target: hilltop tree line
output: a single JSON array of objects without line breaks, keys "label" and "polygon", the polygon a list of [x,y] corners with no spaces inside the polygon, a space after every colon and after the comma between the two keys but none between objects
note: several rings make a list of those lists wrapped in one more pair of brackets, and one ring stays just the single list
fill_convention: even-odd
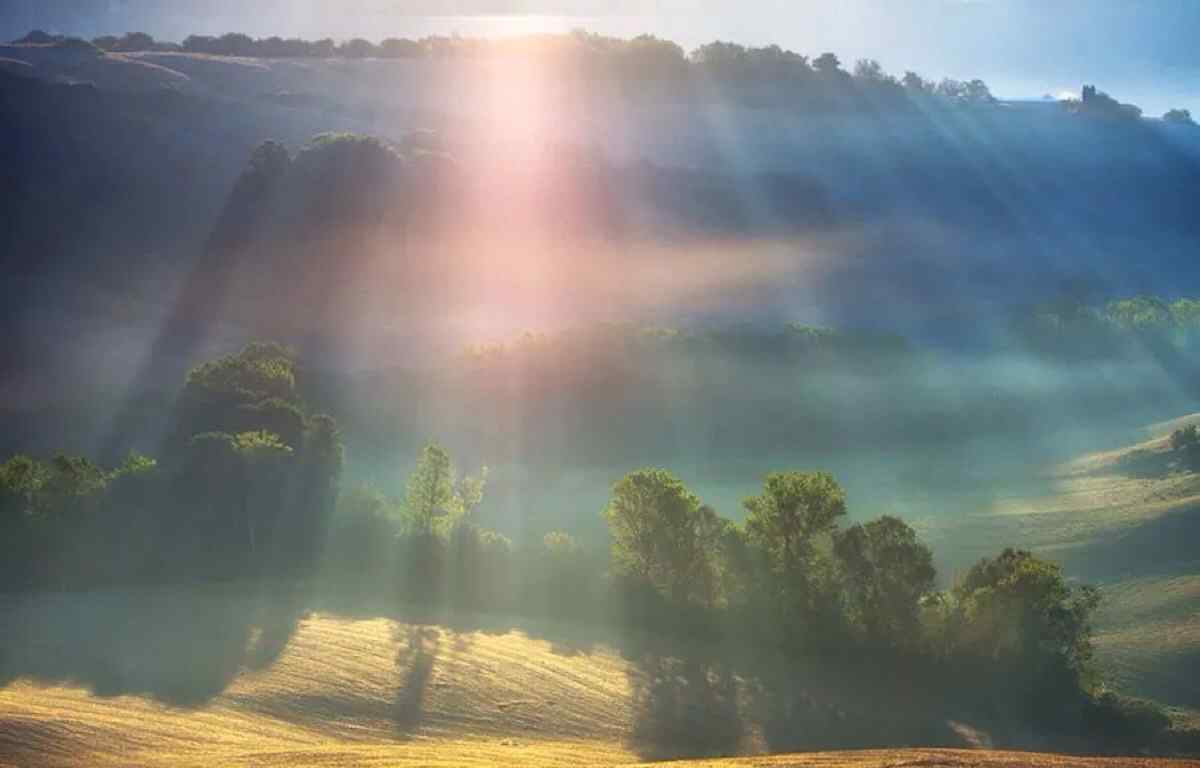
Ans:
[{"label": "hilltop tree line", "polygon": [[[161,41],[144,32],[99,36],[89,41],[35,30],[15,42],[23,44],[59,44],[115,52],[171,52],[274,59],[410,59],[469,60],[505,56],[540,58],[584,71],[606,71],[636,79],[668,82],[696,75],[719,86],[740,86],[732,92],[749,101],[779,99],[778,89],[809,102],[835,104],[847,100],[838,91],[853,92],[855,100],[900,106],[921,102],[963,106],[987,106],[997,101],[983,80],[928,79],[910,70],[898,76],[887,73],[876,59],[864,58],[847,67],[833,51],[812,57],[773,45],[757,47],[715,40],[686,53],[677,43],[650,35],[622,39],[576,30],[568,34],[548,34],[498,39],[432,35],[419,39],[387,38],[377,43],[363,38],[307,40],[275,36],[256,38],[236,31],[220,35],[189,35],[180,43]],[[1142,110],[1133,104],[1123,104],[1092,86],[1084,86],[1081,98],[1064,101],[1069,112],[1106,117],[1140,118]],[[1195,125],[1188,110],[1176,108],[1162,114],[1165,122]],[[745,90],[746,84],[769,83],[774,91],[768,95]]]},{"label": "hilltop tree line", "polygon": [[1200,345],[1200,300],[1189,297],[1170,299],[1153,295],[1141,295],[1098,302],[1074,295],[1065,296],[1022,310],[1013,320],[1014,335],[1030,350],[1050,355],[1076,357],[1118,357],[1125,354],[1151,352],[1162,362],[1167,363]]},{"label": "hilltop tree line", "polygon": [[[101,36],[89,41],[99,52],[176,52],[219,56],[281,59],[298,58],[479,60],[495,57],[525,57],[551,61],[584,74],[604,71],[639,81],[677,81],[694,75],[726,85],[766,82],[791,90],[807,91],[810,98],[832,98],[837,91],[856,91],[858,96],[900,104],[918,97],[958,105],[987,105],[996,101],[984,81],[929,80],[910,70],[900,78],[886,73],[878,61],[863,58],[848,67],[831,51],[812,57],[773,45],[755,48],[715,40],[688,53],[676,43],[647,34],[624,40],[576,30],[568,34],[551,34],[499,39],[433,35],[420,39],[388,38],[377,43],[361,38],[340,41],[273,37],[257,38],[234,32],[218,35],[189,35],[180,43],[158,41],[145,32]],[[88,45],[88,41],[34,30],[16,43]]]}]

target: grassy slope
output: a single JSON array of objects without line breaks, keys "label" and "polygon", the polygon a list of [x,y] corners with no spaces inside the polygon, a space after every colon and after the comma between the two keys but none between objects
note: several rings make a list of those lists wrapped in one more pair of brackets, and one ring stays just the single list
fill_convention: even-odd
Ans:
[{"label": "grassy slope", "polygon": [[1200,726],[1200,663],[1200,563],[1196,563],[1196,573],[1142,577],[1114,583],[1103,588],[1105,600],[1099,619],[1100,631],[1096,640],[1098,654],[1113,685],[1118,689],[1131,691],[1182,707],[1176,715],[1193,727]]},{"label": "grassy slope", "polygon": [[952,573],[1003,546],[1027,547],[1063,562],[1069,574],[1101,585],[1104,599],[1097,623],[1097,652],[1109,683],[1118,690],[1154,698],[1179,708],[1175,714],[1194,725],[1200,721],[1200,552],[1194,544],[1200,531],[1200,474],[1188,472],[1173,462],[1167,435],[1182,425],[1200,422],[1200,416],[1194,415],[1147,427],[1147,439],[1119,449],[1084,456],[1054,469],[1046,493],[996,498],[988,508],[949,521],[932,519],[920,525],[938,553],[950,553]]},{"label": "grassy slope", "polygon": [[[221,694],[199,706],[173,707],[139,695],[101,696],[71,685],[45,687],[21,680],[0,691],[0,764],[22,765],[256,765],[593,765],[637,762],[628,742],[636,711],[631,698],[638,673],[629,661],[600,646],[581,651],[515,632],[459,632],[442,627],[404,625],[386,619],[350,620],[317,615],[302,622],[280,658],[256,671],[246,667]],[[896,750],[806,754],[765,758],[697,761],[695,766],[855,766],[1166,765],[1167,761],[1099,761],[1025,753],[941,750]]]},{"label": "grassy slope", "polygon": [[0,691],[0,754],[13,753],[18,764],[145,765],[211,764],[461,764],[498,761],[523,765],[628,762],[635,758],[621,743],[630,725],[628,665],[613,654],[597,650],[583,657],[519,633],[460,633],[442,628],[404,625],[383,619],[355,621],[318,616],[303,622],[278,660],[258,671],[244,669],[222,693],[199,706],[177,707],[139,696],[99,696],[79,687],[43,687],[21,680]]}]

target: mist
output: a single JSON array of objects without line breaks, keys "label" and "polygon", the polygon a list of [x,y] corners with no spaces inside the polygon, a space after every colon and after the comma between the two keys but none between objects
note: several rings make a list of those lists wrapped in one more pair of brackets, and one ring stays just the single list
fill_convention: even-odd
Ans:
[{"label": "mist", "polygon": [[[1195,688],[1160,683],[1192,668],[1194,508],[1200,496],[1200,271],[1196,265],[1200,130],[1187,111],[1192,54],[1178,34],[1192,12],[1164,4],[1162,20],[1086,2],[917,2],[899,14],[865,0],[838,9],[805,2],[770,20],[763,2],[733,13],[706,2],[620,7],[481,4],[451,18],[364,4],[359,15],[322,3],[256,6],[253,19],[237,4],[15,4],[0,20],[18,39],[0,51],[0,246],[0,615],[22,630],[0,640],[0,746],[75,742],[29,715],[30,690],[49,685],[64,708],[127,697],[166,734],[215,713],[231,718],[228,760],[261,748],[344,748],[355,739],[385,751],[427,738],[500,739],[537,722],[561,758],[591,739],[606,759],[661,759],[868,746],[997,746],[1114,753],[1195,751],[1196,730],[1172,708],[1200,707]],[[110,752],[159,749],[158,736],[133,739],[109,721]],[[566,679],[605,679],[577,701],[545,672]]]}]

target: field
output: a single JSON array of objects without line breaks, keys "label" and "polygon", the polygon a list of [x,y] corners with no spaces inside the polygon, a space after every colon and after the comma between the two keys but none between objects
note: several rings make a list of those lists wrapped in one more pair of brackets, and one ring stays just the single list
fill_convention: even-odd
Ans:
[{"label": "field", "polygon": [[[631,720],[629,665],[611,653],[596,651],[584,657],[520,633],[457,632],[442,627],[406,625],[384,619],[350,620],[318,616],[302,621],[281,655],[268,661],[262,633],[251,631],[244,656],[200,657],[217,684],[188,675],[183,659],[147,659],[153,649],[180,644],[172,628],[162,628],[146,643],[129,642],[127,654],[110,643],[82,666],[64,668],[52,657],[21,660],[44,680],[61,670],[62,684],[15,682],[0,692],[0,754],[9,754],[19,765],[342,764],[465,764],[500,762],[523,765],[630,762],[635,756],[621,744]],[[48,614],[79,610],[75,600],[65,597],[55,605],[25,606],[25,617],[37,634]],[[31,641],[26,652],[49,657],[48,643]],[[208,597],[200,597],[191,606],[203,613]],[[156,632],[152,626],[141,626],[134,633]]]},{"label": "field", "polygon": [[[261,629],[251,631],[245,653],[231,668],[201,659],[214,673],[228,675],[226,689],[187,700],[184,691],[199,692],[178,659],[153,658],[153,650],[180,629],[166,628],[146,639],[147,625],[126,627],[145,641],[121,646],[101,641],[93,659],[59,660],[42,632],[71,612],[86,621],[83,599],[66,597],[6,608],[20,612],[31,641],[25,647],[9,642],[9,651],[33,655],[17,661],[38,670],[40,682],[18,679],[0,691],[0,764],[21,766],[346,765],[597,765],[637,763],[647,752],[639,737],[647,684],[644,666],[600,645],[585,648],[512,630],[456,630],[441,626],[403,624],[387,619],[357,620],[318,615],[301,620],[283,652],[275,658]],[[831,752],[680,763],[701,766],[863,766],[1168,765],[1169,761],[1109,761],[996,751],[908,750]],[[752,725],[739,748],[754,752],[763,748]],[[56,668],[64,679],[47,681]]]}]

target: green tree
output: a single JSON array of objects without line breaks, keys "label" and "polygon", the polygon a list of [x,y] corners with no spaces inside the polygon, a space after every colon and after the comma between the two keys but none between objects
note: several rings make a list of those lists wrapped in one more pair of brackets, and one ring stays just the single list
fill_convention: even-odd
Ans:
[{"label": "green tree", "polygon": [[961,616],[960,649],[972,655],[995,660],[1001,664],[1004,673],[1024,678],[1027,690],[1037,690],[1049,686],[1068,691],[1095,684],[1091,619],[1099,603],[1099,592],[1091,586],[1072,586],[1066,580],[1059,566],[1041,559],[1027,551],[1007,549],[997,557],[984,559],[971,568],[952,591]]},{"label": "green tree", "polygon": [[604,512],[612,538],[612,562],[619,573],[649,584],[679,604],[693,599],[708,605],[714,600],[716,546],[724,525],[711,509],[701,505],[699,498],[667,470],[648,468],[629,473],[614,485],[611,499]]},{"label": "green tree", "polygon": [[56,518],[53,523],[60,526],[69,520],[77,523],[80,516],[93,509],[100,495],[108,486],[109,476],[102,468],[83,457],[59,453],[48,463],[49,475],[39,494],[45,511]]},{"label": "green tree", "polygon": [[51,470],[43,463],[26,455],[15,455],[0,465],[0,492],[4,497],[4,507],[8,516],[16,515],[27,516],[33,515],[37,507],[37,496],[51,479]]},{"label": "green tree", "polygon": [[478,476],[459,479],[450,454],[435,441],[424,446],[415,469],[408,479],[404,508],[405,527],[412,533],[425,533],[444,532],[465,516],[471,514],[481,502],[486,483],[487,467],[482,468]]},{"label": "green tree", "polygon": [[841,630],[840,595],[831,551],[831,536],[839,518],[846,513],[845,494],[834,478],[826,472],[784,472],[767,475],[762,494],[744,500],[743,505],[747,512],[746,535],[762,566],[756,575],[758,600],[768,612],[763,617],[767,626],[785,646],[815,649],[834,643]]},{"label": "green tree", "polygon": [[295,440],[295,418],[299,416],[300,400],[296,388],[297,365],[293,353],[281,345],[270,343],[252,343],[243,348],[240,352],[198,365],[189,372],[177,409],[177,444],[183,446],[195,435],[215,431],[235,434],[246,431],[277,428],[288,433],[291,439]]},{"label": "green tree", "polygon": [[746,528],[749,538],[766,553],[771,568],[776,574],[785,576],[802,572],[809,567],[817,537],[829,534],[835,529],[838,519],[846,514],[845,493],[831,474],[823,472],[783,472],[767,475],[762,494],[743,500],[743,506],[747,513]]},{"label": "green tree", "polygon": [[869,643],[899,647],[913,647],[920,638],[919,617],[922,598],[932,590],[936,574],[932,560],[932,552],[917,539],[916,532],[899,518],[885,516],[865,524],[857,524],[834,535],[834,550],[842,570],[845,597],[851,621],[861,628]]},{"label": "green tree", "polygon": [[1189,425],[1173,432],[1170,437],[1170,446],[1173,451],[1180,451],[1189,450],[1200,445],[1200,432],[1196,425]]},{"label": "green tree", "polygon": [[111,475],[113,479],[125,477],[135,477],[147,474],[157,470],[158,462],[153,458],[131,450],[118,468]]}]

